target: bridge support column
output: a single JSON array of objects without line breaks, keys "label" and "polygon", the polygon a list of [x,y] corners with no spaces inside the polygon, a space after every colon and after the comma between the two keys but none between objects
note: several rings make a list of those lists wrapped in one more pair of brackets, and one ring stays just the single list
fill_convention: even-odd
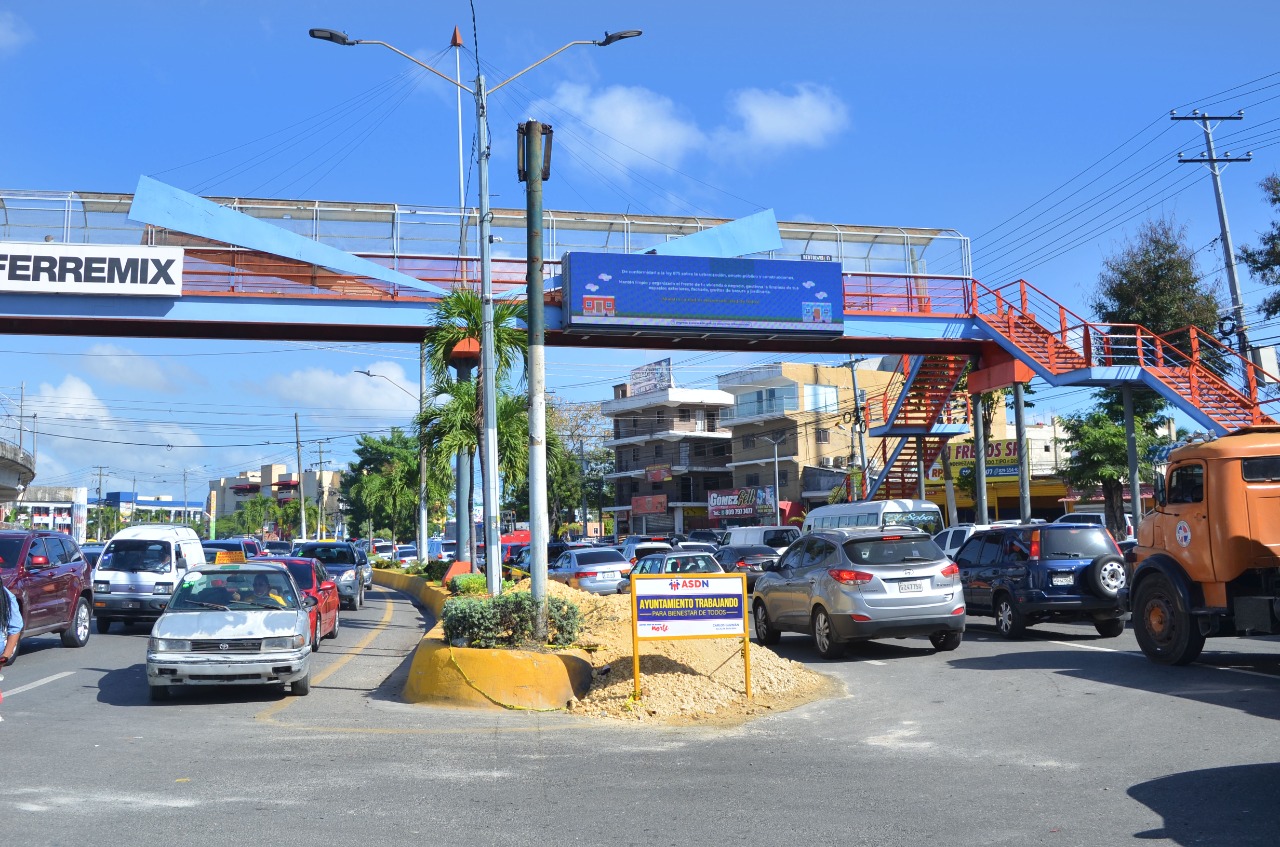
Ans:
[{"label": "bridge support column", "polygon": [[1135,533],[1142,516],[1142,505],[1134,414],[1133,388],[1128,385],[1121,389],[1123,409],[1130,492],[1130,511]]},{"label": "bridge support column", "polygon": [[988,523],[985,451],[986,444],[985,421],[983,416],[982,397],[980,392],[971,394],[972,422],[974,446],[974,508],[975,512],[974,523],[979,524]]},{"label": "bridge support column", "polygon": [[1013,386],[1016,438],[1019,458],[1019,518],[1024,523],[1028,523],[1031,518],[1030,487],[1030,462],[1027,438],[1025,415],[1024,384],[1016,381]]}]

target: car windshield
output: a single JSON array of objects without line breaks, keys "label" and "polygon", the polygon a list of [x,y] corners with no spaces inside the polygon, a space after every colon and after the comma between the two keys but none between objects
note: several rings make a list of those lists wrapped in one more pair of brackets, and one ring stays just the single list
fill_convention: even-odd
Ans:
[{"label": "car windshield", "polygon": [[884,565],[934,561],[945,558],[945,554],[930,538],[922,537],[898,538],[851,540],[844,543],[844,551],[849,560],[856,565]]},{"label": "car windshield", "polygon": [[666,573],[718,573],[722,570],[710,555],[698,554],[694,555],[682,556],[668,558],[664,569]]},{"label": "car windshield", "polygon": [[136,539],[116,539],[109,544],[100,558],[97,567],[98,571],[129,572],[168,572],[170,565],[170,549],[168,543],[154,540]]},{"label": "car windshield", "polygon": [[290,574],[301,589],[307,590],[314,587],[314,570],[312,565],[304,563],[288,563],[286,566]]},{"label": "car windshield", "polygon": [[884,525],[906,525],[916,527],[923,530],[932,536],[942,531],[943,527],[940,511],[908,511],[906,512],[886,512],[883,516]]},{"label": "car windshield", "polygon": [[12,569],[17,567],[18,563],[18,559],[22,546],[22,540],[18,538],[0,538],[0,569]]},{"label": "car windshield", "polygon": [[[95,566],[102,553],[102,548],[86,547],[80,549],[86,561],[91,567]],[[1,563],[0,568],[5,567]]]},{"label": "car windshield", "polygon": [[303,545],[298,553],[298,557],[318,559],[325,566],[348,564],[355,564],[356,560],[350,549],[345,546]]},{"label": "car windshield", "polygon": [[247,571],[231,569],[220,569],[206,572],[188,572],[169,601],[166,611],[184,611],[270,609],[295,609],[299,607],[299,601],[286,574],[279,571]]},{"label": "car windshield", "polygon": [[609,563],[621,563],[627,561],[621,553],[615,550],[605,549],[580,552],[576,554],[576,561],[578,565],[589,565]]},{"label": "car windshield", "polygon": [[1050,529],[1039,530],[1041,536],[1040,551],[1042,560],[1093,559],[1100,555],[1117,554],[1118,549],[1105,529],[1098,527],[1086,527],[1072,528],[1063,526]]}]

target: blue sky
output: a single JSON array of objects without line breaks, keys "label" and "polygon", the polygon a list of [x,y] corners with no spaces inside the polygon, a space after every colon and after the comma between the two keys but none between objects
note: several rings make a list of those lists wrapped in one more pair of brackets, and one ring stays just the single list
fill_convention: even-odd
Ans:
[{"label": "blue sky", "polygon": [[[1265,2],[1234,8],[1230,26],[1199,2],[810,3],[793,9],[762,3],[474,2],[428,3],[67,2],[0,4],[0,77],[5,78],[6,128],[0,139],[1,188],[131,192],[142,173],[202,194],[456,205],[458,164],[455,90],[380,47],[342,48],[307,38],[309,26],[340,28],[354,37],[385,40],[453,75],[452,28],[464,34],[463,77],[474,77],[477,50],[490,87],[569,41],[637,27],[645,35],[607,48],[574,47],[491,97],[493,205],[522,207],[523,191],[514,174],[514,124],[532,116],[556,125],[555,169],[543,202],[550,209],[736,217],[769,207],[783,220],[953,228],[972,238],[976,276],[991,285],[1023,276],[1083,315],[1101,263],[1150,215],[1171,214],[1185,225],[1205,276],[1225,283],[1212,190],[1204,169],[1174,163],[1178,149],[1193,155],[1203,147],[1195,125],[1168,121],[1169,109],[1247,113],[1218,130],[1219,150],[1255,151],[1254,163],[1228,168],[1224,183],[1235,244],[1250,243],[1272,220],[1257,184],[1280,167],[1280,75],[1273,44],[1280,8]],[[301,414],[304,440],[325,442],[326,460],[345,460],[354,433],[407,422],[414,400],[383,381],[352,374],[369,368],[416,392],[416,350],[407,346],[1,337],[0,417],[14,412],[20,382],[41,420],[40,483],[96,485],[95,465],[107,466],[107,488],[181,493],[182,467],[193,481],[274,460],[293,466],[293,413]],[[566,400],[602,400],[630,368],[662,356],[641,351],[583,353],[551,349],[548,383]],[[773,357],[702,353],[676,375],[685,385]],[[1088,392],[1040,392],[1035,414],[1079,411],[1089,405]],[[1242,276],[1246,304],[1261,300],[1260,285]],[[1280,321],[1255,328],[1254,338],[1280,337]],[[133,444],[105,446],[92,440],[106,431]],[[468,169],[469,203],[475,203],[475,168]],[[475,129],[464,100],[466,145]]]}]

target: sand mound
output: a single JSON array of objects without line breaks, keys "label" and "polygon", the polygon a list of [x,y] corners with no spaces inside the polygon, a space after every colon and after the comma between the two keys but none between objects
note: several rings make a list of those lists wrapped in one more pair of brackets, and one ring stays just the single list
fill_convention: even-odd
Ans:
[{"label": "sand mound", "polygon": [[[788,709],[838,692],[840,686],[832,680],[753,642],[750,646],[753,698],[746,700],[741,639],[710,639],[667,641],[644,641],[640,643],[641,701],[634,701],[631,602],[630,595],[595,595],[549,580],[547,593],[568,599],[579,607],[584,622],[578,643],[589,647],[596,676],[589,694],[573,706],[576,713],[594,717],[677,724],[689,722],[736,723],[753,716]],[[528,579],[516,584],[514,591],[530,590]]]}]

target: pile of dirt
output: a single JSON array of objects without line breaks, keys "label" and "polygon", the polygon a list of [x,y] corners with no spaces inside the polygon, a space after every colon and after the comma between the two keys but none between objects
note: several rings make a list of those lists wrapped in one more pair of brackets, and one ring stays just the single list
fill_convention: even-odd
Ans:
[{"label": "pile of dirt", "polygon": [[[593,595],[550,580],[547,593],[565,598],[577,605],[583,618],[579,644],[588,648],[596,675],[589,693],[572,706],[574,712],[585,716],[645,722],[681,724],[693,721],[720,724],[737,723],[755,716],[783,710],[839,693],[841,687],[833,680],[754,643],[750,644],[752,699],[746,700],[741,639],[707,639],[640,642],[641,700],[634,700],[631,600],[630,595]],[[513,590],[529,591],[529,580],[523,580]]]}]

